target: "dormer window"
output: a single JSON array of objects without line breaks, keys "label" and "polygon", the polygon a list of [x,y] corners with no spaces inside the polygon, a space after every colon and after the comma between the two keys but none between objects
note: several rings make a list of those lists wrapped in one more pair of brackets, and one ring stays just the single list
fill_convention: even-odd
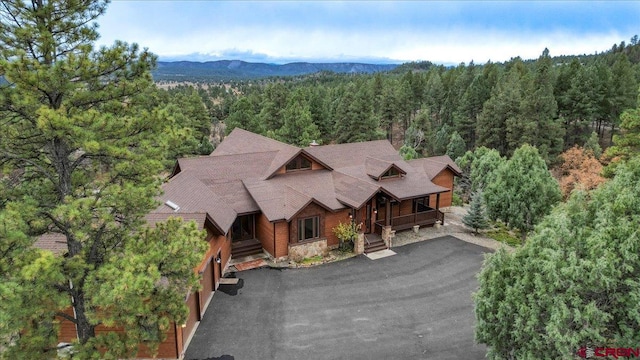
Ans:
[{"label": "dormer window", "polygon": [[400,177],[400,173],[396,167],[391,167],[389,170],[384,173],[381,177],[381,179],[394,178]]},{"label": "dormer window", "polygon": [[311,161],[305,157],[301,155],[299,155],[291,161],[286,165],[286,171],[288,172],[293,171],[306,170],[310,170],[311,168]]}]

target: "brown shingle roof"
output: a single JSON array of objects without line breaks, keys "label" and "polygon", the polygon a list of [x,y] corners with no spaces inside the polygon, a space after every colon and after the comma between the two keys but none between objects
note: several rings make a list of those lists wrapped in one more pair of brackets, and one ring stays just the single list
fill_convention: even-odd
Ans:
[{"label": "brown shingle roof", "polygon": [[65,235],[58,233],[47,233],[39,236],[34,244],[34,247],[44,250],[50,251],[57,255],[63,254],[67,252],[67,240]]},{"label": "brown shingle roof", "polygon": [[160,222],[164,222],[170,218],[181,218],[185,222],[191,221],[195,221],[195,222],[200,230],[204,228],[207,215],[206,213],[151,213],[144,217],[149,227],[154,228],[156,224]]},{"label": "brown shingle roof", "polygon": [[367,174],[374,179],[379,180],[386,172],[395,167],[398,171],[400,173],[404,175],[406,172],[397,166],[393,161],[377,159],[371,157],[367,157],[365,161],[365,170]]},{"label": "brown shingle roof", "polygon": [[[347,207],[360,208],[380,190],[399,200],[447,191],[450,189],[433,184],[427,172],[439,167],[450,167],[454,172],[459,170],[448,157],[439,157],[430,162],[423,160],[407,164],[387,140],[312,147],[302,149],[240,129],[235,129],[210,156],[178,160],[180,172],[166,185],[163,200],[170,200],[185,208],[186,213],[206,211],[219,227],[227,231],[238,214],[260,211],[271,221],[288,220],[313,201],[332,212]],[[301,153],[326,166],[324,170],[299,171],[282,174],[277,171]],[[404,177],[377,180],[391,167],[396,167]],[[157,211],[171,212],[167,206],[161,207]]]},{"label": "brown shingle roof", "polygon": [[462,172],[452,159],[447,155],[442,156],[438,156],[426,158],[414,159],[409,161],[409,164],[415,168],[423,171],[429,178],[430,181],[437,176],[441,172],[448,167],[456,176],[460,176]]},{"label": "brown shingle roof", "polygon": [[331,171],[327,170],[316,170],[314,171],[302,171],[274,177],[268,180],[247,180],[243,182],[251,195],[267,218],[272,221],[285,219],[289,220],[291,216],[298,212],[312,200],[330,210],[338,210],[344,208],[343,204],[338,201]]},{"label": "brown shingle roof", "polygon": [[243,154],[261,152],[280,151],[292,148],[297,150],[298,148],[239,128],[235,128],[218,146],[209,156],[230,155]]},{"label": "brown shingle roof", "polygon": [[336,194],[339,201],[353,208],[359,208],[374,195],[380,190],[379,186],[353,176],[342,173],[338,171],[334,171],[332,174]]},{"label": "brown shingle roof", "polygon": [[[379,140],[375,141],[318,146],[304,148],[306,152],[319,159],[335,170],[335,169],[357,165],[363,165],[368,157],[388,161],[395,163],[397,159],[401,162],[402,158],[387,140]],[[405,171],[407,169],[401,168]]]},{"label": "brown shingle roof", "polygon": [[[234,222],[237,214],[233,208],[220,197],[199,180],[187,172],[181,172],[175,176],[167,183],[163,184],[162,188],[165,193],[158,198],[162,203],[153,213],[170,213],[179,216],[183,214],[198,213],[205,213],[209,214],[215,224],[222,233],[226,233]],[[178,211],[172,208],[165,203],[169,200],[179,206]]]}]

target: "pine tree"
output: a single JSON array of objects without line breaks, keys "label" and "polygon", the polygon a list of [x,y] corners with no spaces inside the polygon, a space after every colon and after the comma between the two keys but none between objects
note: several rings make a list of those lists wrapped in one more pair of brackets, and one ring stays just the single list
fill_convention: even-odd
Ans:
[{"label": "pine tree", "polygon": [[472,196],[468,213],[462,218],[462,222],[467,226],[474,229],[475,234],[478,234],[478,230],[485,229],[489,226],[486,214],[483,195],[482,190],[477,190]]},{"label": "pine tree", "polygon": [[489,217],[493,220],[501,220],[510,226],[521,231],[523,241],[528,232],[549,213],[555,203],[562,199],[558,183],[551,175],[544,161],[535,147],[525,144],[515,151],[512,157],[505,163],[497,169],[493,180],[487,184],[484,193]]},{"label": "pine tree", "polygon": [[464,154],[466,147],[466,145],[462,137],[455,131],[451,135],[448,143],[446,149],[446,154],[453,159],[456,159]]},{"label": "pine tree", "polygon": [[291,95],[286,107],[282,112],[284,122],[282,127],[275,132],[278,140],[294,145],[302,147],[308,146],[312,141],[320,139],[320,133],[317,126],[312,122],[311,113],[308,102],[303,93],[303,89],[297,89]]},{"label": "pine tree", "polygon": [[638,227],[640,215],[640,164],[636,159],[620,167],[614,179],[588,193],[581,191],[575,192],[567,202],[556,207],[540,224],[524,246],[511,253],[501,250],[487,257],[479,275],[479,289],[474,295],[476,323],[476,342],[488,345],[488,359],[575,359],[577,349],[587,346],[622,348],[636,348],[640,332],[640,306],[637,300],[640,287],[640,265]]},{"label": "pine tree", "polygon": [[[79,358],[102,357],[120,358],[134,356],[139,342],[145,340],[152,350],[162,339],[169,323],[185,321],[188,310],[184,303],[185,292],[197,287],[197,276],[192,270],[202,258],[206,245],[203,234],[191,226],[172,223],[154,230],[144,229],[144,215],[157,206],[155,198],[159,193],[160,175],[168,148],[185,139],[166,108],[148,107],[146,97],[153,86],[149,70],[155,65],[155,55],[122,42],[95,50],[92,43],[99,37],[93,21],[107,9],[105,1],[33,1],[28,6],[22,1],[5,0],[0,9],[0,71],[10,85],[0,87],[0,159],[1,169],[0,202],[0,250],[11,257],[0,257],[0,343],[6,358],[56,358],[57,331],[60,318],[76,324],[78,339],[74,346]],[[59,256],[32,248],[36,236],[55,233],[64,239],[65,255]],[[101,323],[126,329],[121,335],[95,332]],[[151,335],[142,332],[151,328]]]},{"label": "pine tree", "polygon": [[379,130],[379,120],[373,115],[371,99],[366,88],[367,87],[357,85],[352,82],[347,86],[336,111],[336,130],[335,128],[336,140],[339,143],[343,143],[367,141],[379,139],[384,136]]}]

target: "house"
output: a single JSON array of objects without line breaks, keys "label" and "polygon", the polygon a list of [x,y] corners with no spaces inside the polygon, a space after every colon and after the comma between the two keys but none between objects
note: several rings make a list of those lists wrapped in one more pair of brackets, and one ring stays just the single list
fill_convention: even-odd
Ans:
[{"label": "house", "polygon": [[377,245],[388,246],[391,232],[417,226],[430,226],[444,221],[444,213],[440,210],[451,205],[454,176],[460,176],[460,170],[448,156],[442,156],[405,161],[387,140],[299,148],[237,128],[209,156],[179,159],[165,190],[162,200],[179,206],[179,210],[163,205],[156,209],[156,213],[206,212],[215,226],[218,236],[227,236],[230,255],[236,257],[263,252],[276,259],[281,259],[316,254],[337,246],[339,242],[332,229],[341,222],[355,221],[360,224],[366,238],[365,250],[372,249]]},{"label": "house", "polygon": [[[179,159],[168,181],[164,184],[159,206],[146,217],[150,225],[173,216],[195,221],[199,228],[206,230],[209,250],[195,271],[201,274],[201,290],[187,295],[185,301],[191,312],[185,324],[175,324],[167,333],[167,340],[160,345],[159,358],[181,358],[195,329],[205,310],[231,258],[264,252],[274,259],[311,257],[338,246],[339,241],[331,230],[339,224],[354,221],[360,225],[365,238],[364,251],[389,247],[393,232],[418,226],[429,226],[446,221],[442,209],[451,205],[454,176],[460,176],[460,170],[448,156],[442,156],[405,161],[387,140],[298,148],[237,128],[208,156]],[[72,322],[61,320],[61,341],[71,341],[75,335]],[[43,237],[39,245],[43,248],[55,248],[56,240]],[[143,348],[140,356],[147,356]],[[99,329],[106,332],[114,329]]]}]

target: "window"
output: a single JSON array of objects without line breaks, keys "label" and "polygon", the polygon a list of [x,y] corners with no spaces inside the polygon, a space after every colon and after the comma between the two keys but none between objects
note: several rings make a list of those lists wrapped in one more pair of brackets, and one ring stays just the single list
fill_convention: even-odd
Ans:
[{"label": "window", "polygon": [[319,216],[309,217],[311,218],[298,219],[298,236],[297,238],[299,242],[314,239],[320,237],[320,227]]},{"label": "window", "polygon": [[286,170],[287,172],[292,171],[303,170],[307,170],[311,169],[311,161],[306,158],[307,157],[302,156],[298,156],[286,165]]},{"label": "window", "polygon": [[397,168],[393,167],[392,167],[380,177],[383,178],[381,179],[388,178],[399,177],[400,174]]}]

